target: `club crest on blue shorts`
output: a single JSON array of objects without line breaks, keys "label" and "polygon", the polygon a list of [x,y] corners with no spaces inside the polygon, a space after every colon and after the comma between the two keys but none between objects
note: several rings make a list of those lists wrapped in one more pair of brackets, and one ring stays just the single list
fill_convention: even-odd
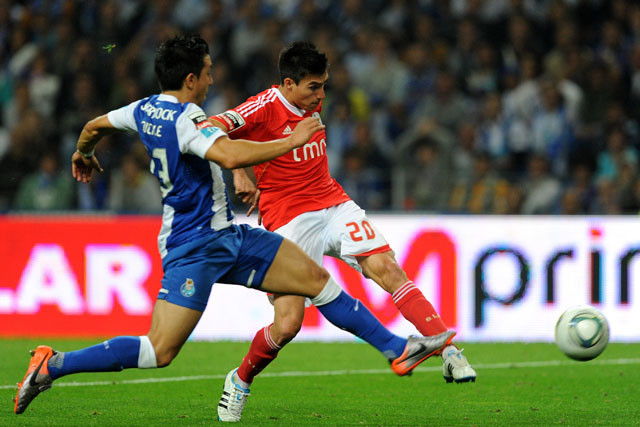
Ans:
[{"label": "club crest on blue shorts", "polygon": [[194,295],[195,293],[195,286],[193,280],[189,278],[187,278],[185,282],[181,285],[180,290],[181,294],[186,297],[190,297]]}]

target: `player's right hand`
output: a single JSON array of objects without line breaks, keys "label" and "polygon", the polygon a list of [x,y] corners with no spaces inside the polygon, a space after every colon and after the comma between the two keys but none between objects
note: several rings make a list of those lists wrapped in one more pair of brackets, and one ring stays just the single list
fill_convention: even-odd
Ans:
[{"label": "player's right hand", "polygon": [[104,172],[98,161],[95,155],[90,158],[86,158],[76,151],[73,155],[71,160],[72,164],[72,175],[78,182],[87,183],[91,182],[92,173],[94,169],[100,172]]},{"label": "player's right hand", "polygon": [[308,117],[299,122],[291,135],[291,139],[293,143],[294,147],[300,147],[309,141],[309,140],[316,132],[320,131],[325,128],[318,118]]}]

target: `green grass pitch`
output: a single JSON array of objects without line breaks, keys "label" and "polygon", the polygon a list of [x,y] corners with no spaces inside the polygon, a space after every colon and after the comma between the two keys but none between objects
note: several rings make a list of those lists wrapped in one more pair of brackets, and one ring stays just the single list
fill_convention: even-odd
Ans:
[{"label": "green grass pitch", "polygon": [[[468,358],[478,372],[477,383],[446,384],[441,375],[441,362],[439,358],[428,360],[409,377],[400,378],[391,373],[385,360],[373,349],[362,343],[294,343],[281,352],[278,358],[252,385],[252,394],[245,408],[242,423],[253,425],[288,425],[311,424],[340,425],[545,425],[640,425],[640,344],[611,344],[599,358],[589,362],[575,362],[568,359],[552,344],[492,343],[470,343],[462,345]],[[0,401],[4,402],[0,415],[0,425],[23,426],[120,425],[124,426],[179,425],[210,425],[217,420],[216,409],[225,374],[239,363],[249,344],[245,342],[188,342],[171,366],[157,370],[129,370],[118,373],[79,374],[62,378],[48,391],[37,397],[23,415],[13,414],[15,383],[21,380],[29,360],[28,350],[44,342],[61,351],[76,349],[97,342],[82,340],[0,340]]]}]

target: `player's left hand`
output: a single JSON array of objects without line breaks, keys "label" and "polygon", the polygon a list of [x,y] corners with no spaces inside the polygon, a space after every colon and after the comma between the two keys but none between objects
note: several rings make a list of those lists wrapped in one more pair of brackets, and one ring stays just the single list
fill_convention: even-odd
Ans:
[{"label": "player's left hand", "polygon": [[235,189],[235,193],[237,197],[241,199],[243,203],[254,204],[256,199],[257,188],[251,179],[250,179],[244,171],[240,173],[233,173],[233,181]]},{"label": "player's left hand", "polygon": [[92,177],[92,173],[94,169],[100,172],[104,172],[98,161],[95,155],[90,158],[86,158],[76,151],[72,156],[71,163],[72,161],[72,173],[73,177],[79,182],[85,183],[89,183]]},{"label": "player's left hand", "polygon": [[259,204],[260,190],[257,190],[256,193],[254,200],[247,212],[247,216],[250,216],[253,211],[258,208],[258,225],[262,225],[262,219],[258,206]]}]

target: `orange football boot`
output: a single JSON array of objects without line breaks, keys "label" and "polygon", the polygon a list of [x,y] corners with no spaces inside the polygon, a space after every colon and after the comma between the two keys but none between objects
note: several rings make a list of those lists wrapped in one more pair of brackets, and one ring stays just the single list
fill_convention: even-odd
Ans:
[{"label": "orange football boot", "polygon": [[30,364],[22,382],[18,383],[18,389],[16,397],[14,400],[15,404],[14,412],[17,414],[23,413],[32,400],[41,392],[49,389],[52,385],[52,380],[49,374],[48,367],[48,360],[57,353],[49,346],[38,346],[36,350],[32,350]]},{"label": "orange football boot", "polygon": [[391,368],[398,376],[403,376],[411,373],[413,369],[425,360],[434,355],[439,355],[445,347],[451,343],[456,333],[452,331],[447,331],[440,334],[432,336],[413,337],[409,337],[405,348],[403,354],[391,362]]}]

